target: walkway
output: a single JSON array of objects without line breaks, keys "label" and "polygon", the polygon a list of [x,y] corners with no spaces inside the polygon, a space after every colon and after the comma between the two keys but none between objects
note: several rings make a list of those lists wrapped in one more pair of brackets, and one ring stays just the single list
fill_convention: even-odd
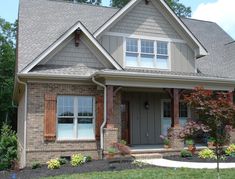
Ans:
[{"label": "walkway", "polygon": [[[215,169],[217,165],[216,163],[211,163],[187,162],[174,161],[165,159],[144,159],[142,160],[137,160],[144,163],[146,163],[162,167],[179,168],[185,168],[202,169]],[[226,169],[227,168],[235,168],[235,163],[220,163],[220,168]]]}]

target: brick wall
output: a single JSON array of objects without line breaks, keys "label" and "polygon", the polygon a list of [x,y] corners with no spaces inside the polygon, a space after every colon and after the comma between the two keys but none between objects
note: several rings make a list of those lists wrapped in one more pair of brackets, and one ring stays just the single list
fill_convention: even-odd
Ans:
[{"label": "brick wall", "polygon": [[[44,142],[43,132],[44,128],[44,97],[45,93],[53,93],[57,95],[75,95],[94,96],[103,95],[103,90],[97,90],[97,87],[92,85],[80,85],[58,84],[52,84],[28,83],[28,105],[27,128],[27,148],[26,161],[27,165],[31,165],[35,161],[43,163],[47,161],[52,158],[63,156],[69,156],[75,153],[82,153],[88,155],[90,155],[94,158],[98,158],[99,141],[79,141],[63,142],[59,141],[51,142]],[[97,113],[98,108],[95,112]]]}]

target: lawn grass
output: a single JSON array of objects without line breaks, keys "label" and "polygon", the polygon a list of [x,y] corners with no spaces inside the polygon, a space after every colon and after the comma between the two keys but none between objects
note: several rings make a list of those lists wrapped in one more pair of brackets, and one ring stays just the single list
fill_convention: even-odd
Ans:
[{"label": "lawn grass", "polygon": [[[107,172],[95,172],[79,174],[57,176],[44,178],[42,179],[146,179],[144,178],[151,179],[216,179],[217,175],[216,170],[188,169],[183,168],[179,169],[175,169],[155,168],[146,168],[148,169],[128,170],[119,171]],[[224,170],[221,170],[221,179],[235,179],[235,170],[233,169],[228,169]]]}]

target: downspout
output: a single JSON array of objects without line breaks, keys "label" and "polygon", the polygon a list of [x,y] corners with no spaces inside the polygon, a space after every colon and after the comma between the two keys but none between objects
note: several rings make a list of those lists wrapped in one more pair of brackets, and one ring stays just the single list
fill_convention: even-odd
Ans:
[{"label": "downspout", "polygon": [[106,116],[106,86],[103,84],[97,81],[96,81],[94,76],[92,76],[92,81],[96,84],[104,88],[104,119],[102,124],[100,128],[100,142],[101,150],[105,149],[104,148],[104,135],[103,130],[105,126],[107,121]]},{"label": "downspout", "polygon": [[23,147],[24,145],[23,150],[24,158],[23,165],[25,168],[26,164],[26,136],[27,136],[26,134],[27,130],[26,126],[27,122],[26,123],[27,119],[27,98],[28,92],[27,87],[27,83],[24,82],[19,80],[18,75],[16,78],[18,83],[24,85],[25,87],[25,102],[24,111],[25,115],[24,116],[24,142]]}]

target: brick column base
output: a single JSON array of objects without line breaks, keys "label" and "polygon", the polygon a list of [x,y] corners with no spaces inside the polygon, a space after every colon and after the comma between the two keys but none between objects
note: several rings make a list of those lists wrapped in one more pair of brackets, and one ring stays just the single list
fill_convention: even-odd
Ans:
[{"label": "brick column base", "polygon": [[104,150],[107,151],[107,149],[113,145],[113,143],[117,143],[118,141],[118,128],[104,128]]},{"label": "brick column base", "polygon": [[230,131],[229,136],[230,134],[230,140],[229,141],[231,145],[232,143],[235,144],[235,129],[234,128]]},{"label": "brick column base", "polygon": [[168,131],[168,136],[170,143],[170,147],[174,149],[183,149],[184,147],[184,140],[179,137],[180,131],[183,129],[180,127],[171,127],[173,128],[169,128]]}]

